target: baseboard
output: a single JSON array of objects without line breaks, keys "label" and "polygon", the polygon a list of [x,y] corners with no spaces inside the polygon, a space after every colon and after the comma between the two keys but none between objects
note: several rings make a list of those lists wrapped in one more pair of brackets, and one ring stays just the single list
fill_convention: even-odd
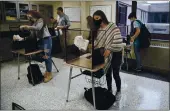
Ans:
[{"label": "baseboard", "polygon": [[[169,71],[167,70],[157,68],[144,65],[143,64],[143,69],[145,72],[149,72],[158,74],[165,75],[165,76],[170,75],[170,69]],[[129,64],[128,70],[134,70],[132,69],[136,68],[136,61],[137,60],[128,58],[127,61],[128,59],[128,66]],[[125,62],[122,66],[122,70],[128,71],[126,69],[126,65]]]}]

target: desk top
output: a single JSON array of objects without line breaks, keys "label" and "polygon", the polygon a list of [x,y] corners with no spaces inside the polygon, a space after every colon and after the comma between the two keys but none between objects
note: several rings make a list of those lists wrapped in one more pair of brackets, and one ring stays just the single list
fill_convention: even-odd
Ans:
[{"label": "desk top", "polygon": [[85,54],[81,56],[80,57],[66,62],[67,65],[79,68],[87,70],[93,72],[95,72],[104,67],[104,64],[101,64],[97,66],[92,69],[92,59],[90,58],[89,60],[87,57],[92,54],[89,53],[87,54]]},{"label": "desk top", "polygon": [[20,50],[15,50],[11,52],[21,54],[27,56],[37,54],[43,52],[43,50],[38,50],[33,52],[27,53],[25,53],[25,49],[18,49]]}]

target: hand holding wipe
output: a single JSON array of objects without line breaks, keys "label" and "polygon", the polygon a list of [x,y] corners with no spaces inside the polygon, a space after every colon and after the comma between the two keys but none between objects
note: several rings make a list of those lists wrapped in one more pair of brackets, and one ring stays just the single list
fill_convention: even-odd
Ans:
[{"label": "hand holding wipe", "polygon": [[14,35],[13,38],[14,41],[23,41],[25,39],[23,38],[22,38],[18,35]]},{"label": "hand holding wipe", "polygon": [[28,25],[21,25],[20,28],[21,30],[25,29],[28,30],[29,29]]}]

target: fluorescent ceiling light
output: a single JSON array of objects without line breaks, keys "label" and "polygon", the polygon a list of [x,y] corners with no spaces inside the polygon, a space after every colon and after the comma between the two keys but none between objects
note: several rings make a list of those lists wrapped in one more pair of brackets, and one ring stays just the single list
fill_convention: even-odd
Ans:
[{"label": "fluorescent ceiling light", "polygon": [[148,1],[146,2],[150,4],[155,3],[168,3],[170,1]]}]

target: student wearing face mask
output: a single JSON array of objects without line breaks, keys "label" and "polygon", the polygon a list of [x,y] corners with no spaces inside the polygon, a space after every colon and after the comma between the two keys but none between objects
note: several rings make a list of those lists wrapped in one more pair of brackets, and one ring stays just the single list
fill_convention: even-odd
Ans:
[{"label": "student wearing face mask", "polygon": [[61,7],[60,6],[57,10],[57,13],[59,17],[58,18],[58,24],[56,28],[54,29],[57,30],[59,32],[60,42],[62,48],[63,58],[64,58],[65,44],[65,32],[67,36],[66,41],[68,40],[69,35],[67,30],[70,26],[70,24],[71,24],[68,16],[63,12],[63,8]]},{"label": "student wearing face mask", "polygon": [[137,20],[136,13],[133,13],[133,12],[129,14],[128,18],[131,22],[131,33],[130,34],[131,38],[131,42],[133,42],[135,55],[136,56],[136,60],[137,66],[135,70],[137,71],[141,71],[142,67],[141,63],[140,48],[140,42],[138,41],[140,41],[138,37],[141,31],[140,28],[141,30],[141,22],[140,24]]},{"label": "student wearing face mask", "polygon": [[121,80],[119,75],[120,67],[122,59],[122,51],[123,47],[122,42],[123,42],[119,28],[115,25],[117,24],[112,23],[107,20],[106,16],[103,11],[97,10],[93,15],[93,21],[97,31],[95,35],[94,33],[94,37],[93,35],[95,41],[94,42],[94,47],[97,48],[104,47],[105,51],[104,52],[105,61],[105,65],[104,69],[106,74],[107,86],[109,91],[112,92],[112,72],[114,77],[117,89],[116,96],[116,100],[120,100],[121,94]]},{"label": "student wearing face mask", "polygon": [[45,55],[43,57],[45,61],[46,69],[46,71],[44,75],[44,82],[47,82],[51,80],[52,78],[52,72],[51,74],[52,68],[51,53],[52,45],[52,41],[51,36],[48,29],[47,25],[45,21],[39,12],[33,11],[29,11],[27,14],[28,19],[31,23],[31,25],[24,25],[20,26],[20,29],[29,30],[31,31],[31,33],[30,37],[35,37],[37,38],[38,48],[42,50],[46,50],[44,51]]}]

